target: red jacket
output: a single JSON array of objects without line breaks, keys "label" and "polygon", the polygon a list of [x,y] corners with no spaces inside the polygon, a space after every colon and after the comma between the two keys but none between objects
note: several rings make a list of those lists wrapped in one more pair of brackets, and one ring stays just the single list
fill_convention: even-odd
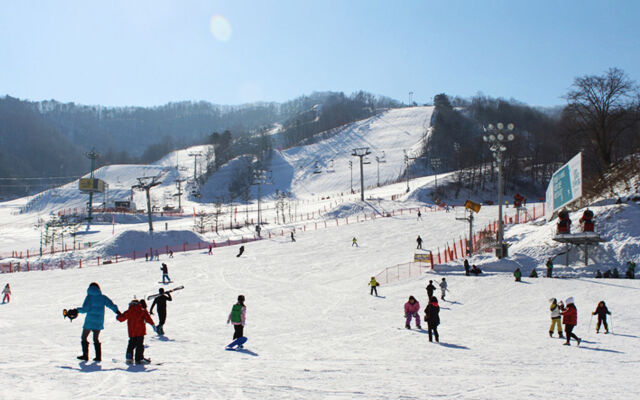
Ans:
[{"label": "red jacket", "polygon": [[418,301],[417,301],[412,305],[410,302],[406,302],[404,306],[404,310],[406,316],[407,315],[411,314],[418,313],[420,309],[420,305]]},{"label": "red jacket", "polygon": [[563,317],[563,324],[568,325],[577,325],[577,311],[576,307],[572,304],[569,304],[562,312],[561,310],[561,314]]},{"label": "red jacket", "polygon": [[128,333],[129,337],[135,337],[144,336],[146,333],[145,321],[146,322],[154,326],[154,322],[147,311],[147,310],[142,308],[141,304],[137,303],[129,305],[128,310],[118,316],[117,319],[121,322],[128,320]]}]

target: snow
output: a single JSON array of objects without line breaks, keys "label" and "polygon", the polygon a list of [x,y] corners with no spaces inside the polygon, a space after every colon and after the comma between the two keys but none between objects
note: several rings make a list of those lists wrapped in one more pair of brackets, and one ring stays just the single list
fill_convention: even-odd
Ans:
[{"label": "snow", "polygon": [[[375,118],[348,125],[314,144],[282,151],[273,158],[273,184],[263,185],[263,240],[246,243],[244,256],[236,257],[238,246],[216,247],[210,256],[207,249],[160,256],[160,261],[129,260],[108,265],[84,264],[83,268],[3,274],[2,288],[9,281],[14,292],[10,303],[0,305],[0,399],[149,399],[164,398],[335,399],[370,398],[541,399],[557,396],[582,399],[633,398],[640,388],[632,378],[638,363],[640,284],[637,280],[591,279],[595,270],[617,267],[624,276],[623,263],[630,259],[640,262],[640,206],[632,201],[617,205],[606,199],[592,204],[597,229],[608,240],[592,251],[590,265],[585,267],[580,253],[572,253],[565,267],[563,255],[555,258],[554,278],[526,279],[533,266],[544,276],[544,262],[564,250],[564,246],[551,240],[556,225],[540,219],[528,224],[506,225],[505,237],[511,257],[499,260],[489,253],[479,253],[468,260],[486,272],[478,277],[465,277],[460,260],[438,265],[435,270],[378,287],[380,297],[369,296],[368,279],[388,268],[412,261],[418,234],[423,238],[423,247],[436,253],[469,231],[461,209],[429,211],[435,176],[411,179],[409,193],[404,181],[376,187],[375,164],[365,165],[366,182],[365,201],[349,191],[351,148],[369,146],[375,155],[384,150],[388,163],[380,165],[380,182],[397,180],[404,167],[403,151],[418,147],[433,112],[428,106],[389,111]],[[128,366],[122,362],[128,338],[126,324],[117,322],[108,309],[102,334],[103,362],[78,362],[83,315],[71,323],[62,317],[62,309],[80,306],[90,282],[98,282],[103,290],[123,311],[131,299],[157,293],[158,287],[185,286],[169,304],[165,336],[158,336],[148,328],[146,355],[155,362],[147,366]],[[253,226],[218,232],[194,233],[192,215],[154,217],[155,233],[149,234],[145,215],[116,215],[112,227],[110,214],[80,233],[81,240],[95,243],[90,249],[62,254],[66,259],[105,257],[168,244],[253,237]],[[62,208],[81,207],[86,200],[74,183],[29,198],[0,203],[0,253],[38,247],[40,231],[32,228],[37,218]],[[159,176],[164,183],[151,191],[159,205],[173,201],[176,177],[187,178],[194,173],[191,147],[148,166],[109,166],[96,171],[96,176],[109,182],[110,198],[131,196],[130,188],[140,176]],[[425,309],[427,280],[440,281],[445,276],[451,290],[441,305],[440,344],[429,343],[425,332],[404,329],[403,304],[414,294]],[[576,334],[584,339],[581,346],[562,346],[559,338],[549,338],[549,297],[563,299],[574,296],[579,314]],[[247,298],[246,351],[225,352],[234,330],[224,322],[239,293]],[[211,210],[217,184],[230,177],[234,160],[215,174],[203,189],[204,204],[184,199],[185,209]],[[591,314],[599,300],[605,300],[612,313],[612,335],[596,334]],[[294,219],[275,223],[274,190],[292,191]],[[237,207],[238,221],[257,216],[255,204],[223,206],[222,222],[228,224]],[[480,229],[496,219],[497,206],[484,206],[474,219]],[[313,174],[312,164],[334,159],[336,173]],[[161,286],[160,263],[167,263],[173,284]],[[523,282],[515,283],[511,274],[517,266],[523,271]],[[582,211],[571,212],[574,232]],[[136,204],[145,204],[142,192],[133,194]],[[454,175],[439,174],[439,185]],[[414,210],[421,206],[424,213],[419,221]],[[358,238],[359,247],[350,246],[352,237]],[[504,208],[505,215],[513,217],[513,208]],[[30,212],[17,212],[29,202]],[[295,228],[295,244],[287,234]]]}]

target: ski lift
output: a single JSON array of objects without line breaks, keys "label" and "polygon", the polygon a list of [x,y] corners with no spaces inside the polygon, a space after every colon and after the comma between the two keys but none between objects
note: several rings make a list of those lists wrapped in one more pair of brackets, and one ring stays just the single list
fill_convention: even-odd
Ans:
[{"label": "ski lift", "polygon": [[371,164],[371,161],[368,155],[366,156],[364,156],[363,160],[363,164]]},{"label": "ski lift", "polygon": [[335,172],[334,163],[334,159],[330,159],[332,160],[329,160],[329,165],[326,171],[328,173],[333,173]]},{"label": "ski lift", "polygon": [[313,173],[316,174],[320,174],[322,172],[322,168],[319,162],[317,161],[316,160]]}]

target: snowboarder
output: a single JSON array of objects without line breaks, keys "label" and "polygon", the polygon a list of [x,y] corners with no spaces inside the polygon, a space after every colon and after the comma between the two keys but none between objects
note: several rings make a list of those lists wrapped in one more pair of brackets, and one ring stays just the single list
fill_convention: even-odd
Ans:
[{"label": "snowboarder", "polygon": [[[162,270],[162,283],[167,283],[171,283],[171,280],[169,276],[168,275],[168,268],[166,264],[164,263],[162,263],[161,272]],[[166,282],[165,281],[166,278]]]},{"label": "snowboarder", "polygon": [[144,358],[144,337],[146,334],[145,322],[150,324],[155,329],[154,322],[147,311],[143,306],[140,301],[134,298],[129,304],[129,308],[123,313],[117,316],[118,321],[122,322],[127,321],[129,341],[126,351],[126,363],[131,364],[134,360],[134,349],[135,351],[135,364],[149,364],[151,360]]},{"label": "snowboarder", "polygon": [[292,242],[296,242],[294,235],[294,232],[292,231],[290,232],[291,240]]},{"label": "snowboarder", "polygon": [[551,258],[548,258],[547,263],[546,261],[547,275],[545,275],[549,278],[551,278],[552,277],[553,263]]},{"label": "snowboarder", "polygon": [[[233,338],[234,340],[244,336],[243,333],[243,329],[245,324],[246,312],[245,299],[244,295],[239,295],[237,299],[237,303],[232,306],[232,309],[228,317],[227,324],[231,322],[234,327],[234,333]],[[242,348],[242,344],[238,347]]]},{"label": "snowboarder", "polygon": [[601,278],[603,277],[601,272],[598,268],[596,271],[595,278]]},{"label": "snowboarder", "polygon": [[482,273],[481,269],[474,264],[473,266],[472,264],[471,273],[472,273],[476,276],[477,276]]},{"label": "snowboarder", "polygon": [[414,296],[410,296],[408,301],[404,304],[405,326],[406,329],[411,329],[410,325],[412,317],[415,318],[415,322],[417,329],[421,329],[419,314],[420,305],[418,301],[416,300]]},{"label": "snowboarder", "polygon": [[[549,336],[553,338],[554,327],[557,327],[557,333],[560,338],[564,338],[561,325],[560,305],[558,305],[556,298],[549,299],[551,303],[550,307],[551,319],[551,324],[549,328]],[[561,304],[563,307],[562,303]]]},{"label": "snowboarder", "polygon": [[432,299],[430,298],[433,297],[433,294],[436,289],[435,285],[433,285],[433,281],[431,280],[429,280],[429,284],[426,286],[426,290],[428,294],[428,299]]},{"label": "snowboarder", "polygon": [[239,249],[239,253],[236,256],[236,257],[240,257],[244,252],[244,245],[241,245]]},{"label": "snowboarder", "polygon": [[430,301],[424,311],[425,312],[424,321],[427,322],[428,328],[429,337],[429,341],[432,342],[432,333],[435,337],[435,341],[439,343],[439,335],[436,327],[440,324],[439,313],[439,307],[437,298],[435,297],[431,297]]},{"label": "snowboarder", "polygon": [[165,289],[161,288],[159,290],[159,296],[155,297],[150,309],[150,314],[153,315],[153,311],[155,306],[157,305],[157,308],[159,320],[156,331],[160,335],[164,335],[163,327],[166,320],[166,305],[167,301],[172,301],[171,293],[165,293]]},{"label": "snowboarder", "polygon": [[357,238],[355,237],[353,237],[352,242],[352,247],[354,246],[359,247],[357,242]]},{"label": "snowboarder", "polygon": [[95,356],[94,361],[101,361],[101,344],[99,340],[100,331],[104,328],[104,317],[105,307],[111,309],[116,315],[120,315],[118,308],[107,296],[103,295],[97,282],[92,282],[87,289],[87,294],[81,307],[74,309],[75,312],[87,314],[84,322],[81,340],[83,354],[77,358],[84,361],[88,361],[89,346],[88,337],[90,332],[93,332],[93,340],[95,352]]},{"label": "snowboarder", "polygon": [[418,210],[417,216],[417,220],[421,220],[422,215],[420,210]]},{"label": "snowboarder", "polygon": [[626,278],[630,279],[634,279],[635,273],[635,269],[636,265],[635,262],[629,261],[628,260],[627,265]]},{"label": "snowboarder", "polygon": [[8,303],[10,302],[11,290],[10,285],[11,284],[7,283],[4,288],[2,292],[3,296],[3,299],[2,304]]},{"label": "snowboarder", "polygon": [[416,240],[417,242],[417,249],[422,249],[422,244],[423,240],[419,235]]},{"label": "snowboarder", "polygon": [[212,255],[212,252],[213,248],[212,244],[209,244],[208,247],[208,255]]},{"label": "snowboarder", "polygon": [[516,269],[513,273],[516,282],[520,282],[522,274],[519,268],[516,268]]},{"label": "snowboarder", "polygon": [[444,277],[443,276],[442,280],[439,285],[441,290],[441,299],[445,301],[445,297],[447,289],[447,283]]},{"label": "snowboarder", "polygon": [[470,276],[470,267],[469,263],[467,259],[465,259],[464,262],[465,275],[468,276]]},{"label": "snowboarder", "polygon": [[578,346],[580,345],[581,339],[574,334],[573,330],[577,324],[577,309],[574,304],[574,300],[572,296],[566,299],[566,307],[559,313],[562,315],[563,319],[562,323],[565,325],[565,329],[566,341],[563,345],[570,345],[570,339],[573,338],[577,341]]},{"label": "snowboarder", "polygon": [[598,320],[596,324],[596,333],[599,333],[600,325],[604,325],[605,330],[605,334],[608,334],[609,332],[606,318],[607,314],[612,315],[606,306],[605,301],[600,301],[597,306],[596,310],[591,315],[598,315]]},{"label": "snowboarder", "polygon": [[371,287],[370,291],[370,295],[374,295],[373,294],[375,291],[375,295],[378,296],[377,290],[377,286],[379,286],[379,284],[376,280],[374,276],[372,276],[370,281],[369,284]]},{"label": "snowboarder", "polygon": [[534,267],[531,271],[529,277],[532,278],[537,278],[538,276],[537,272]]}]

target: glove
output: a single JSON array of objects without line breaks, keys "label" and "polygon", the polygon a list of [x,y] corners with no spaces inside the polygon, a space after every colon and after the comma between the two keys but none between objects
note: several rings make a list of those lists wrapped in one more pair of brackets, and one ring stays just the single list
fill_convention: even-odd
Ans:
[{"label": "glove", "polygon": [[116,316],[120,316],[121,314],[122,313],[118,310],[116,310]]}]

